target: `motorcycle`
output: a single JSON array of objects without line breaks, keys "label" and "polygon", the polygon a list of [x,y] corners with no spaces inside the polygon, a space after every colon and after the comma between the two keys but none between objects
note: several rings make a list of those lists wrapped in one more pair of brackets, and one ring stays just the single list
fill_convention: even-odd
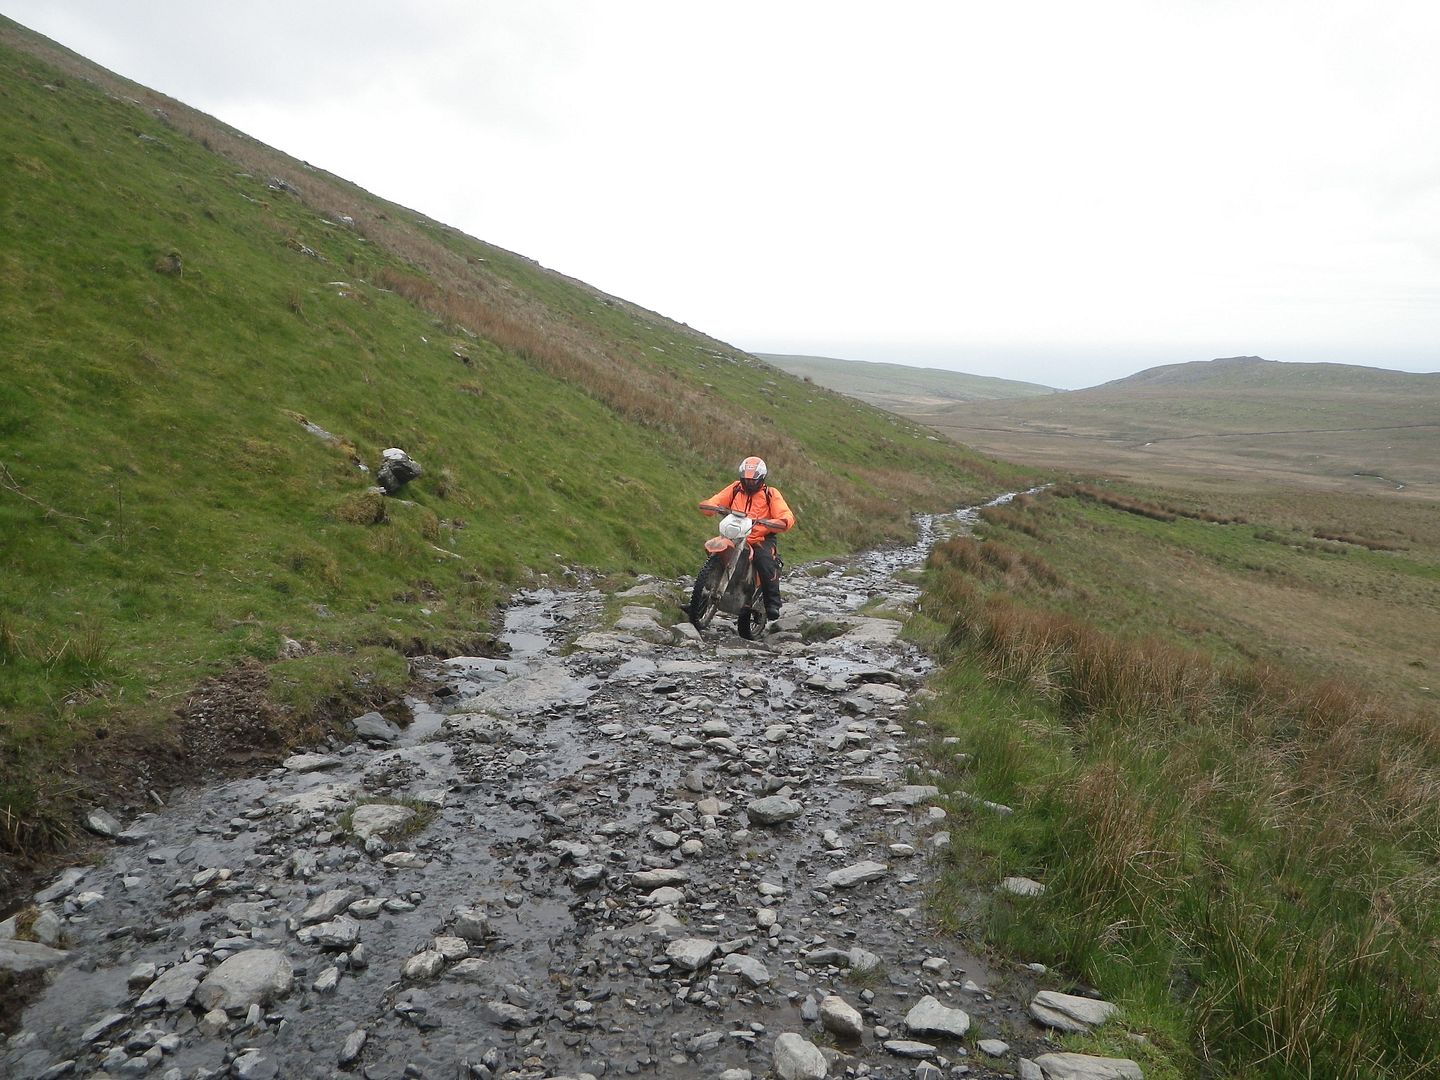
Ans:
[{"label": "motorcycle", "polygon": [[763,519],[752,519],[719,505],[702,504],[700,508],[722,514],[717,535],[705,543],[707,558],[696,578],[687,615],[693,626],[703,631],[719,611],[736,617],[739,635],[748,640],[758,640],[763,634],[767,621],[758,567],[754,563],[752,547],[746,540],[755,524],[783,531],[784,523]]}]

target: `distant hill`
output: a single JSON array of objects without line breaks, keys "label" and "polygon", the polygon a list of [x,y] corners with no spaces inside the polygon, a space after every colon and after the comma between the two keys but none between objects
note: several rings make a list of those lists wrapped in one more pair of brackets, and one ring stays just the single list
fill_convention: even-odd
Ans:
[{"label": "distant hill", "polygon": [[1240,356],[1159,366],[1079,392],[1084,394],[1132,389],[1164,387],[1206,388],[1218,391],[1261,389],[1278,391],[1285,394],[1321,391],[1387,392],[1412,393],[1420,380],[1437,377],[1366,366],[1329,363],[1291,363],[1266,360],[1256,356]]},{"label": "distant hill", "polygon": [[814,383],[902,415],[926,414],[953,404],[1002,400],[1058,393],[1054,388],[1029,383],[938,369],[814,356],[756,353],[760,358],[790,374],[809,379]]},{"label": "distant hill", "polygon": [[1193,479],[1281,478],[1307,484],[1440,497],[1440,373],[1418,374],[1356,365],[1276,362],[1248,356],[1160,366],[1086,390],[982,404],[958,404],[908,414],[974,447],[1035,465],[1106,471],[1141,479],[1155,473],[1181,473]]}]

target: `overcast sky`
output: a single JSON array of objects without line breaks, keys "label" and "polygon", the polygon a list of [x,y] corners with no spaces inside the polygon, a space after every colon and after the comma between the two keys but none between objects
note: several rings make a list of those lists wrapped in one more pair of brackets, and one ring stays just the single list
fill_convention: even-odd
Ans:
[{"label": "overcast sky", "polygon": [[391,199],[752,351],[808,353],[935,366],[1078,388],[1153,365],[1239,354],[1440,371],[1440,4],[1432,0],[1260,2],[1241,0],[878,3],[628,0],[246,0],[0,0],[0,11],[106,66]]}]

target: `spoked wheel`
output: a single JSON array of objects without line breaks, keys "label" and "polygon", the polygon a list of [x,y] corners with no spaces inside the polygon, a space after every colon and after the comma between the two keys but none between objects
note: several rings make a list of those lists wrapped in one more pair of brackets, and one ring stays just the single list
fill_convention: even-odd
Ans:
[{"label": "spoked wheel", "polygon": [[747,640],[759,640],[763,635],[767,622],[767,617],[763,607],[758,604],[745,609],[739,617],[737,627],[740,636]]},{"label": "spoked wheel", "polygon": [[699,630],[705,629],[711,622],[717,610],[724,568],[718,557],[712,555],[701,568],[693,588],[688,614],[690,622]]}]

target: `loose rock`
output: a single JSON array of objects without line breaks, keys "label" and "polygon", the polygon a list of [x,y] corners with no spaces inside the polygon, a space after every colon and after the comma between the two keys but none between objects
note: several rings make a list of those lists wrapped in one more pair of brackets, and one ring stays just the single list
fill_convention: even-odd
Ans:
[{"label": "loose rock", "polygon": [[819,1049],[799,1034],[784,1033],[778,1036],[774,1044],[772,1066],[775,1074],[783,1080],[824,1080],[828,1073],[828,1066],[825,1058]]},{"label": "loose rock", "polygon": [[866,861],[828,873],[825,880],[835,888],[849,889],[863,883],[875,881],[885,876],[890,871],[886,864],[870,861]]},{"label": "loose rock", "polygon": [[864,1036],[864,1023],[861,1014],[837,995],[829,995],[821,1001],[819,1008],[820,1021],[825,1028],[843,1039],[858,1040]]},{"label": "loose rock", "polygon": [[962,1038],[970,1028],[970,1017],[962,1010],[944,1006],[935,997],[927,995],[908,1011],[904,1021],[906,1028],[916,1034],[944,1035],[954,1038]]},{"label": "loose rock", "polygon": [[1117,1010],[1116,1006],[1107,1002],[1050,991],[1040,991],[1033,998],[1029,1008],[1031,1016],[1045,1026],[1068,1033],[1082,1034],[1106,1022]]},{"label": "loose rock", "polygon": [[1137,1062],[1130,1060],[1069,1053],[1049,1053],[1034,1059],[1045,1080],[1143,1080],[1143,1073]]},{"label": "loose rock", "polygon": [[222,1009],[228,1012],[247,1009],[252,1005],[266,1005],[282,997],[290,991],[293,981],[293,969],[287,957],[280,950],[260,949],[236,954],[225,960],[205,977],[195,991],[195,999],[202,1009]]}]

